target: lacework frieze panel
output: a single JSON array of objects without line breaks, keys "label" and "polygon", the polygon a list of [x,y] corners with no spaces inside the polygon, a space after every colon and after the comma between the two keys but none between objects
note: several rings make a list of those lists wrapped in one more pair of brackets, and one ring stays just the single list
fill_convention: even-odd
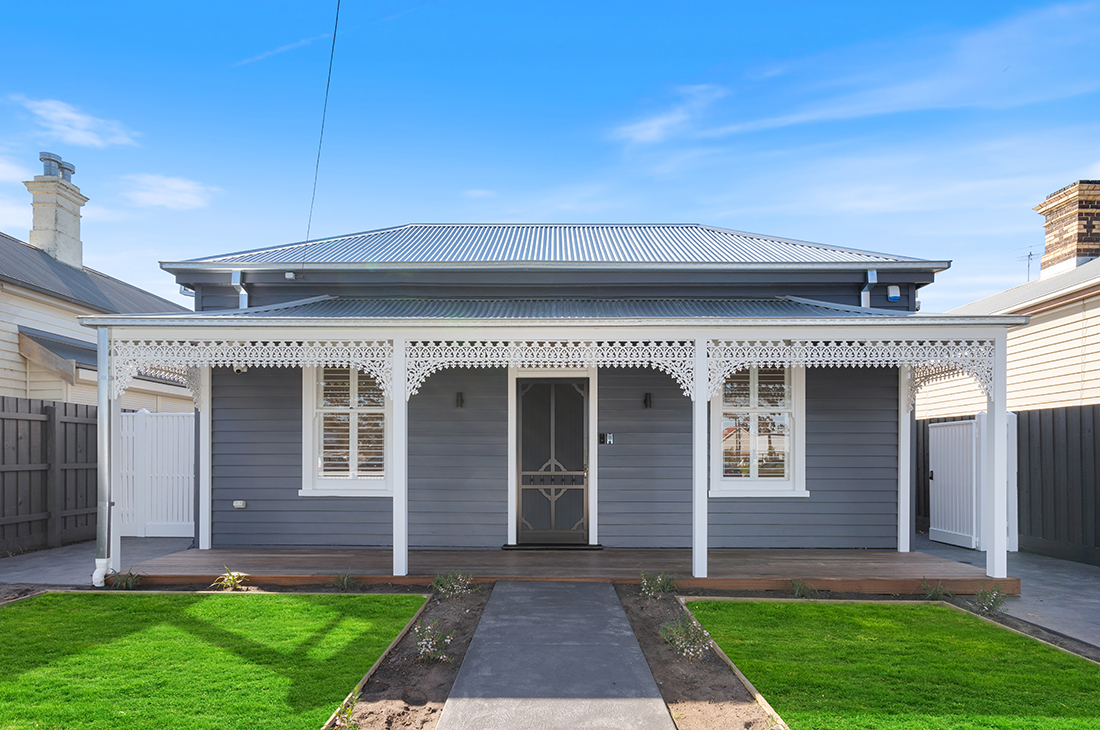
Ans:
[{"label": "lacework frieze panel", "polygon": [[112,398],[120,397],[137,374],[157,375],[187,386],[198,404],[200,398],[200,369],[206,367],[354,367],[373,376],[385,394],[392,397],[393,346],[389,341],[249,341],[115,340],[111,342],[112,368]]},{"label": "lacework frieze panel", "polygon": [[911,406],[919,388],[926,384],[962,373],[973,377],[986,395],[990,394],[993,380],[994,344],[991,340],[957,340],[794,341],[708,341],[708,391],[711,398],[719,394],[727,377],[735,371],[751,367],[912,367],[909,397]]},{"label": "lacework frieze panel", "polygon": [[407,396],[415,394],[430,375],[440,370],[453,367],[579,368],[592,367],[649,367],[668,374],[677,381],[685,395],[691,397],[694,383],[694,346],[691,342],[594,341],[473,342],[411,341],[406,345],[406,361],[408,380]]}]

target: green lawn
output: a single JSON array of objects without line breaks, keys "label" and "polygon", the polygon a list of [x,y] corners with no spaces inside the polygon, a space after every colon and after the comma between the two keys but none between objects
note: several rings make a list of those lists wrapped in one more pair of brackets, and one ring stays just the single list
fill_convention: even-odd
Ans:
[{"label": "green lawn", "polygon": [[813,730],[1010,728],[1014,730],[1100,728],[1100,666],[943,606],[894,604],[727,602],[689,602],[688,606],[706,629],[793,730]]},{"label": "green lawn", "polygon": [[0,608],[0,728],[159,729],[292,728],[317,730],[425,601],[420,595],[192,594],[88,594],[50,594]]}]

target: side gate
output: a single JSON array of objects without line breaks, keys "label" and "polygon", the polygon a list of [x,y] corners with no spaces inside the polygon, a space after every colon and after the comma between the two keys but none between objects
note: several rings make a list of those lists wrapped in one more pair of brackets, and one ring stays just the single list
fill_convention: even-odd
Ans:
[{"label": "side gate", "polygon": [[152,413],[143,410],[136,413],[122,413],[119,425],[119,471],[121,479],[119,494],[120,536],[153,537],[188,537],[194,534],[194,414]]},{"label": "side gate", "polygon": [[[984,446],[985,413],[979,413],[974,419],[928,424],[929,539],[972,549],[983,549],[983,497],[981,488],[985,461]],[[1018,545],[1016,438],[1016,415],[1008,412],[1007,447],[1008,547],[1014,552]]]}]

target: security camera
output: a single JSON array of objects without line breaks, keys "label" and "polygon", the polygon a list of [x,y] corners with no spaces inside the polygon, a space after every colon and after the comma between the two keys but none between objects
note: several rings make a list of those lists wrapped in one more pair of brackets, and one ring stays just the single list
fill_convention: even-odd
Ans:
[{"label": "security camera", "polygon": [[234,374],[240,374],[245,373],[249,370],[246,366],[240,365],[235,365],[233,368]]}]

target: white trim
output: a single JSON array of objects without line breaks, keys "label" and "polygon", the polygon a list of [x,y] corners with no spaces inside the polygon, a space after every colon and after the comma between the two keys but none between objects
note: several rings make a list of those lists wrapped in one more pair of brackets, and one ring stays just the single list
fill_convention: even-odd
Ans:
[{"label": "white trim", "polygon": [[986,573],[991,578],[1007,578],[1007,500],[1007,390],[1006,386],[1007,364],[1007,332],[1000,332],[995,338],[995,353],[993,365],[992,385],[987,400],[987,413],[985,435],[985,457],[983,487],[983,538],[986,548]]},{"label": "white trim", "polygon": [[386,465],[386,472],[390,479],[392,491],[393,543],[393,574],[398,577],[409,573],[408,484],[408,398],[406,392],[406,340],[394,337],[392,368],[393,375],[390,426],[386,432],[392,432],[392,463]]},{"label": "white trim", "polygon": [[507,424],[507,511],[507,545],[517,545],[518,535],[518,501],[519,481],[518,466],[519,462],[517,453],[518,449],[517,388],[518,367],[508,367]]},{"label": "white trim", "polygon": [[587,431],[588,439],[588,473],[587,477],[588,501],[588,541],[590,545],[598,545],[598,519],[599,511],[598,488],[598,443],[599,421],[598,396],[598,367],[587,368],[589,385],[588,393],[588,427]]},{"label": "white trim", "polygon": [[211,431],[211,391],[212,369],[207,367],[201,370],[200,379],[199,436],[199,481],[198,485],[199,499],[199,513],[198,518],[199,532],[198,545],[199,549],[210,549],[212,540],[212,471],[211,456],[212,450]]},{"label": "white trim", "polygon": [[384,418],[384,476],[361,476],[352,478],[320,477],[318,473],[317,450],[316,396],[318,367],[302,367],[302,480],[298,495],[302,497],[392,497],[393,489],[390,477],[392,460],[393,440],[391,424],[393,420],[394,399],[386,395]]},{"label": "white trim", "polygon": [[587,421],[588,435],[588,521],[587,528],[589,545],[598,544],[598,478],[597,455],[599,414],[598,409],[598,368],[530,368],[508,367],[508,545],[518,544],[519,498],[519,473],[518,406],[517,379],[533,378],[572,379],[586,378],[589,384]]},{"label": "white trim", "polygon": [[121,404],[120,399],[112,399],[110,405],[110,426],[109,469],[111,486],[110,527],[110,569],[116,571],[122,571],[121,553],[121,464],[119,448],[121,438],[120,429]]},{"label": "white trim", "polygon": [[791,475],[789,479],[727,479],[722,476],[721,416],[722,412],[721,392],[710,399],[710,466],[711,488],[708,496],[716,498],[767,498],[808,497],[805,474],[806,438],[805,432],[806,410],[806,388],[805,367],[789,367],[790,376],[792,404],[791,465]]},{"label": "white trim", "polygon": [[708,422],[707,375],[708,369],[706,339],[695,339],[692,411],[692,575],[697,578],[704,578],[708,576],[709,518],[707,454],[708,440]]},{"label": "white trim", "polygon": [[897,552],[910,552],[911,535],[913,528],[911,522],[911,442],[911,411],[908,398],[910,375],[910,367],[900,366],[898,376],[898,398],[897,402],[898,416],[898,525]]}]

